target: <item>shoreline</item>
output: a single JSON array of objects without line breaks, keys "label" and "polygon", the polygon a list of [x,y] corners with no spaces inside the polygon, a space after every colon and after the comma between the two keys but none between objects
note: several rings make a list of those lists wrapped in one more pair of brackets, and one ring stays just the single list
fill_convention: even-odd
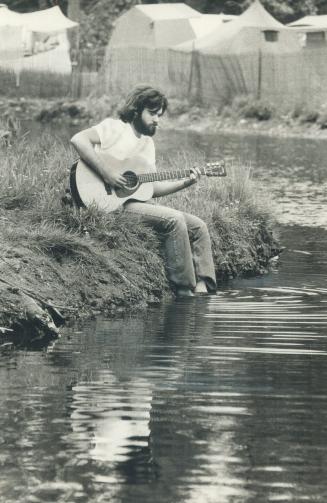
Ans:
[{"label": "shoreline", "polygon": [[[172,104],[172,110],[167,112],[167,116],[162,119],[161,128],[167,130],[178,130],[194,132],[201,134],[212,134],[219,133],[235,135],[258,135],[282,138],[302,138],[316,140],[327,140],[327,127],[322,127],[316,121],[301,120],[301,116],[293,119],[291,113],[279,116],[277,115],[265,120],[241,117],[237,115],[224,117],[211,110],[194,106],[189,106],[187,111],[182,107],[181,114],[173,111],[174,104]],[[118,106],[117,102],[112,102],[106,98],[77,100],[69,99],[50,99],[20,98],[15,99],[0,96],[0,111],[8,124],[7,128],[0,124],[0,140],[2,133],[14,134],[15,122],[19,128],[19,121],[28,119],[43,124],[60,125],[83,128],[89,126],[106,117],[115,114]]]},{"label": "shoreline", "polygon": [[267,121],[261,121],[250,119],[218,119],[210,117],[197,122],[190,120],[186,114],[180,117],[172,120],[173,124],[167,127],[163,126],[166,130],[173,129],[195,132],[201,134],[211,134],[220,133],[239,136],[241,135],[250,136],[258,135],[279,138],[293,138],[317,140],[327,140],[327,129],[322,129],[315,125],[298,124],[295,120],[292,124],[286,124],[281,121],[274,119]]}]

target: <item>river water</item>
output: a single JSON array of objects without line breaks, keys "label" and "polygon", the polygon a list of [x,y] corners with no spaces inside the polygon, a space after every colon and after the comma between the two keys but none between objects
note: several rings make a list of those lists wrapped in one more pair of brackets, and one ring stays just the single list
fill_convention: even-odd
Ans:
[{"label": "river water", "polygon": [[113,321],[98,319],[66,330],[58,341],[43,350],[10,350],[2,352],[0,362],[0,502],[26,502],[203,503],[327,502],[327,392],[327,164],[327,141],[277,139],[255,136],[222,135],[218,138],[161,133],[159,149],[169,140],[171,152],[182,146],[205,149],[218,148],[224,157],[245,159],[252,164],[254,175],[270,188],[280,223],[281,241],[286,248],[276,269],[262,277],[230,282],[214,297],[174,301],[150,308],[144,315]]}]

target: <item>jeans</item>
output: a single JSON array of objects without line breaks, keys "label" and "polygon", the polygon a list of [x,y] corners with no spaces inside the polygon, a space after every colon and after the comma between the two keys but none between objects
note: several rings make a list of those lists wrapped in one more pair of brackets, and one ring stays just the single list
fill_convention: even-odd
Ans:
[{"label": "jeans", "polygon": [[204,221],[193,215],[186,213],[164,206],[148,203],[130,201],[125,204],[125,210],[139,216],[142,223],[150,226],[162,236],[164,243],[164,247],[166,258],[167,275],[170,282],[177,287],[188,288],[192,290],[195,288],[197,281],[204,280],[207,286],[208,291],[212,292],[216,290],[216,281],[215,272],[211,248],[211,242],[207,226]]}]

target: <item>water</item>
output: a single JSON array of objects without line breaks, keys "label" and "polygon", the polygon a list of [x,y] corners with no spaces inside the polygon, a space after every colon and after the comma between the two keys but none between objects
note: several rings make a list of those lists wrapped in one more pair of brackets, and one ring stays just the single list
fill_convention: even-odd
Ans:
[{"label": "water", "polygon": [[[272,186],[273,197],[280,207],[281,239],[286,248],[278,268],[263,277],[233,281],[214,297],[182,300],[150,308],[145,315],[116,321],[94,320],[82,327],[67,328],[58,341],[41,351],[6,349],[0,358],[0,502],[76,502],[171,503],[198,502],[210,503],[325,502],[327,497],[326,468],[327,429],[325,419],[327,411],[327,229],[323,190],[312,200],[312,190],[326,186],[327,170],[323,163],[326,147],[324,142],[310,142],[221,136],[218,143],[224,155],[251,158],[256,176]],[[196,136],[171,139],[172,152],[182,142],[210,149],[210,140]],[[277,183],[288,179],[286,196]],[[298,184],[305,188],[299,195]]]}]

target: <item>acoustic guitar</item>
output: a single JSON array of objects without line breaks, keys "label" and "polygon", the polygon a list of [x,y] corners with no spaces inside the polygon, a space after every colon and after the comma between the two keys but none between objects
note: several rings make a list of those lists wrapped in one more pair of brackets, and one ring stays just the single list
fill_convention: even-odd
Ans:
[{"label": "acoustic guitar", "polygon": [[[77,160],[73,165],[70,172],[70,189],[73,198],[78,207],[88,207],[95,204],[99,209],[110,212],[115,210],[129,200],[133,200],[144,202],[150,199],[153,195],[153,182],[157,181],[187,178],[190,174],[190,169],[181,169],[156,172],[152,170],[147,172],[145,167],[140,161],[129,159],[122,161],[112,158],[110,161],[110,168],[117,170],[124,176],[127,182],[124,188],[114,188],[104,182],[101,177],[82,160]],[[197,167],[203,176],[226,176],[226,173],[224,161],[208,163],[201,167]]]}]

